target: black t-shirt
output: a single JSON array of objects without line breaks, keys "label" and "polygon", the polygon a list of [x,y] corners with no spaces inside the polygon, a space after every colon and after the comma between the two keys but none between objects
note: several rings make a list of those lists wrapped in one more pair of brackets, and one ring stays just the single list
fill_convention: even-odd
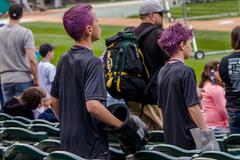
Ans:
[{"label": "black t-shirt", "polygon": [[71,152],[80,156],[87,159],[109,159],[108,143],[107,138],[107,134],[101,129],[100,122],[91,116],[87,110],[86,105],[86,101],[91,100],[98,100],[104,103],[106,102],[107,94],[105,86],[103,67],[100,59],[94,56],[92,52],[88,49],[84,47],[73,47],[70,51],[62,56],[60,61],[58,65],[56,75],[52,86],[51,95],[58,98],[59,102],[60,114],[60,129],[61,149],[67,151]]},{"label": "black t-shirt", "polygon": [[20,116],[30,119],[34,119],[34,115],[31,108],[28,106],[26,106],[20,103],[16,98],[13,98],[11,99],[3,105],[3,112],[12,116]]},{"label": "black t-shirt", "polygon": [[149,97],[147,97],[149,102],[150,101],[153,103],[151,104],[156,104],[157,98],[157,94],[156,96],[157,90],[157,74],[161,67],[165,65],[166,61],[168,61],[170,57],[164,52],[158,44],[157,42],[159,37],[159,33],[163,31],[163,29],[154,25],[150,23],[143,23],[138,26],[138,27],[134,29],[134,31],[136,34],[137,35],[141,34],[143,31],[150,27],[155,26],[156,28],[151,31],[141,39],[140,44],[140,48],[143,54],[146,66],[150,74],[150,78],[151,78],[155,79],[150,83],[152,83],[149,87]]},{"label": "black t-shirt", "polygon": [[235,52],[223,58],[220,63],[220,67],[219,70],[221,78],[225,84],[226,89],[227,109],[227,110],[236,111],[240,111],[240,53],[235,53]]},{"label": "black t-shirt", "polygon": [[158,100],[159,104],[162,108],[163,116],[163,120],[164,124],[163,124],[165,143],[173,145],[186,149],[195,149],[195,144],[191,135],[190,129],[197,127],[191,118],[188,111],[188,107],[190,107],[199,103],[196,88],[196,79],[194,71],[181,62],[176,62],[174,63],[170,63],[165,65],[160,71],[158,75]]}]

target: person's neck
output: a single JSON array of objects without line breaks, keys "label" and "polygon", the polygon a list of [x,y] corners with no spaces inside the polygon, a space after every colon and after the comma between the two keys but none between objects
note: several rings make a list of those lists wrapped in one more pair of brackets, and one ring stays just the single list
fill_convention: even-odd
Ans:
[{"label": "person's neck", "polygon": [[46,57],[41,60],[44,62],[50,62],[52,60],[50,58]]},{"label": "person's neck", "polygon": [[91,49],[92,45],[92,44],[91,40],[82,40],[78,42],[75,42],[75,45],[78,46],[83,46],[88,48]]},{"label": "person's neck", "polygon": [[9,24],[14,25],[19,25],[21,23],[19,22],[21,21],[17,20],[10,19],[9,22]]},{"label": "person's neck", "polygon": [[172,57],[171,58],[171,59],[175,59],[179,60],[184,63],[184,55],[182,54],[176,54]]}]

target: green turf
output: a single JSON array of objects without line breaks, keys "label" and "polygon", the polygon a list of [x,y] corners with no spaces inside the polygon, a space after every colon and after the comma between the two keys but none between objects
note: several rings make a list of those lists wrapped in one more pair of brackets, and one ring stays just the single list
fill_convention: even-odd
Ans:
[{"label": "green turf", "polygon": [[[203,3],[201,3],[187,4],[187,9],[189,18],[190,17],[195,16],[212,15],[228,13],[234,13],[238,15],[240,15],[240,1],[238,0],[219,0],[215,2]],[[173,17],[175,18],[179,18],[183,17],[183,9],[181,5],[180,7],[172,8],[171,11]]]},{"label": "green turf", "polygon": [[[55,57],[53,61],[54,64],[58,64],[57,63],[61,55],[65,52],[72,46],[73,42],[66,34],[61,24],[51,23],[42,23],[38,22],[40,23],[25,23],[24,25],[32,30],[34,34],[37,46],[41,44],[46,42],[50,43],[56,47],[55,53]],[[197,34],[197,40],[199,47],[199,49],[206,51],[212,50],[216,50],[229,49],[230,47],[229,37],[229,33],[225,32],[217,32],[201,31],[197,31],[196,36]],[[105,38],[109,37],[113,35],[117,32],[122,30],[123,28],[124,27],[102,26],[102,39],[94,44],[93,47],[94,52],[98,56],[102,55],[101,54],[105,49]],[[203,60],[196,60],[192,59],[187,61],[187,65],[188,64],[195,69],[197,76],[198,80],[199,79],[201,70],[202,70],[203,66],[208,60],[213,59],[219,59],[223,56],[221,55],[217,55],[213,56],[208,56]]]}]

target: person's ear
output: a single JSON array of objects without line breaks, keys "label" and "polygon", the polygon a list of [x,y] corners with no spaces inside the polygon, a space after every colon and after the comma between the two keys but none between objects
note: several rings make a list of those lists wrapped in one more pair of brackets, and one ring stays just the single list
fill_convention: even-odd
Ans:
[{"label": "person's ear", "polygon": [[154,19],[154,13],[149,13],[149,16],[148,16],[151,21],[154,21],[155,17]]},{"label": "person's ear", "polygon": [[92,34],[92,29],[93,31],[92,26],[88,25],[86,27],[86,34],[89,36],[93,35]]},{"label": "person's ear", "polygon": [[186,43],[187,42],[182,41],[180,44],[180,49],[183,50],[184,50]]}]

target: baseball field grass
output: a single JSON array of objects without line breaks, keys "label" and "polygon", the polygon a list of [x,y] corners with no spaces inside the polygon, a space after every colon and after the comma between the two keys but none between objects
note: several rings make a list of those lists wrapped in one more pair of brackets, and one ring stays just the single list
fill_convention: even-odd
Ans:
[{"label": "baseball field grass", "polygon": [[[236,16],[240,14],[240,1],[238,0],[217,0],[219,1],[215,1],[206,3],[197,3],[187,4],[187,8],[188,16],[190,17],[197,16],[212,15],[221,14],[232,13],[232,16]],[[181,18],[183,15],[183,9],[181,5],[180,7],[172,8],[171,11],[173,17],[176,18]]]},{"label": "baseball field grass", "polygon": [[[63,26],[61,24],[51,23],[33,22],[35,23],[26,23],[23,25],[32,30],[35,38],[36,44],[38,46],[43,43],[50,43],[56,47],[55,52],[55,57],[52,62],[56,65],[61,55],[65,52],[72,46],[73,42],[67,35],[64,30]],[[230,48],[230,33],[226,32],[217,32],[201,31],[197,31],[196,34],[199,49],[206,51],[224,50]],[[94,43],[93,47],[94,53],[99,57],[105,49],[105,39],[113,35],[119,31],[123,30],[123,27],[105,26],[101,26],[102,30],[102,37],[99,41]],[[198,80],[200,79],[200,75],[203,69],[205,63],[210,60],[219,60],[225,55],[219,55],[206,56],[206,58],[202,60],[196,60],[192,58],[186,61],[186,63],[195,70]]]}]

